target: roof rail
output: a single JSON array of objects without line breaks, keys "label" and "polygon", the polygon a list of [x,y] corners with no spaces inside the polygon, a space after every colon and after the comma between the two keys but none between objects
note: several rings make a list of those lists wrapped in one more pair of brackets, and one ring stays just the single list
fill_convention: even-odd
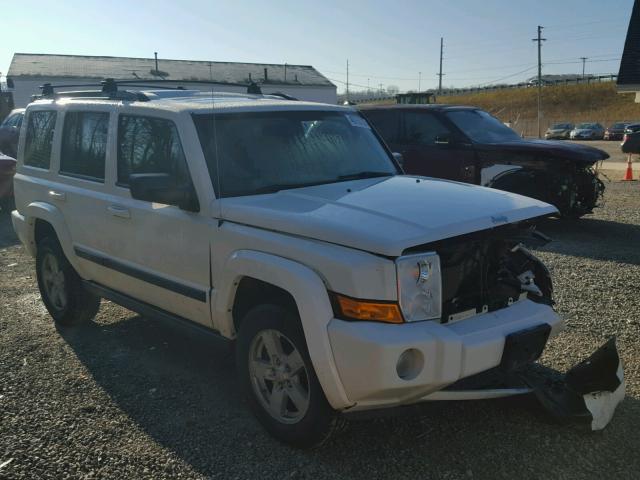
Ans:
[{"label": "roof rail", "polygon": [[[42,91],[41,95],[34,95],[34,99],[52,97],[58,98],[65,97],[102,98],[130,100],[149,101],[149,97],[138,91],[118,90],[118,86],[127,87],[143,87],[151,89],[184,90],[183,85],[173,86],[161,85],[162,83],[185,84],[200,84],[245,87],[247,88],[247,94],[263,95],[260,85],[251,80],[249,84],[228,82],[220,82],[201,80],[157,80],[153,79],[147,80],[138,79],[120,80],[116,80],[112,78],[107,78],[99,83],[89,84],[71,84],[53,85],[50,83],[45,83],[39,87]],[[55,92],[55,89],[64,88],[72,88],[91,87],[93,86],[102,88],[100,90],[63,92]],[[289,95],[279,92],[268,94],[288,100],[299,100]]]},{"label": "roof rail", "polygon": [[274,92],[267,95],[272,96],[279,97],[284,99],[294,101],[298,101],[299,99],[295,97],[289,95],[282,92]]},{"label": "roof rail", "polygon": [[[33,95],[34,99],[54,97],[52,98],[71,98],[75,97],[90,98],[102,98],[128,100],[149,101],[149,98],[141,92],[123,91],[119,91],[115,80],[109,78],[99,83],[91,84],[75,84],[53,85],[50,83],[45,83],[39,87],[42,91],[41,95]],[[55,88],[71,88],[92,87],[99,86],[101,90],[85,90],[77,91],[55,92]]]}]

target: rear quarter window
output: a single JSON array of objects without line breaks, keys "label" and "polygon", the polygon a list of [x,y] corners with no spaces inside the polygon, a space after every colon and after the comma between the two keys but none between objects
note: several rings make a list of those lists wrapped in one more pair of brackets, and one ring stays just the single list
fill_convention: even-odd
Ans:
[{"label": "rear quarter window", "polygon": [[50,167],[50,160],[53,137],[57,114],[57,111],[31,111],[28,116],[25,144],[24,165],[47,169]]}]

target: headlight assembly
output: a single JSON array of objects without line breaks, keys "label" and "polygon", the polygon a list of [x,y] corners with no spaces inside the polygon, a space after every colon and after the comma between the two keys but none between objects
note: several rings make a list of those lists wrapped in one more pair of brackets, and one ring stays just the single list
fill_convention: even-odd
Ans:
[{"label": "headlight assembly", "polygon": [[438,255],[434,252],[425,253],[399,257],[396,261],[396,265],[399,302],[405,321],[409,322],[414,321],[440,319],[442,312],[442,294],[440,260]]}]

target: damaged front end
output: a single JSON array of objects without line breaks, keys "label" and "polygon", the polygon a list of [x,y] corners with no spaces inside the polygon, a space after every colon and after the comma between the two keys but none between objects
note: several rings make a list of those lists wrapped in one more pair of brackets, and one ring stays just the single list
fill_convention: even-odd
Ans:
[{"label": "damaged front end", "polygon": [[516,373],[532,390],[543,407],[559,421],[574,421],[590,425],[592,430],[602,430],[610,421],[617,405],[623,400],[625,393],[625,385],[622,362],[617,351],[615,338],[611,338],[588,358],[572,368],[564,375],[550,368],[536,363]]},{"label": "damaged front end", "polygon": [[597,207],[604,193],[605,187],[593,165],[585,164],[561,164],[540,162],[533,165],[526,165],[503,172],[491,180],[487,185],[492,188],[518,193],[550,203],[557,207],[563,217],[577,218],[590,213]]},{"label": "damaged front end", "polygon": [[[506,336],[500,366],[461,380],[424,398],[424,400],[456,400],[494,398],[519,394],[533,393],[542,405],[556,419],[589,423],[594,430],[603,428],[609,422],[618,403],[623,399],[625,387],[622,366],[614,340],[610,340],[588,358],[564,374],[536,362],[545,348],[551,329],[547,323],[516,332]],[[545,245],[551,239],[536,231],[533,225],[522,223],[515,225],[508,225],[419,247],[431,249],[438,252],[441,264],[443,313],[440,322],[446,324],[457,322],[476,315],[501,309],[526,299],[553,306],[553,288],[549,271],[527,248]]]},{"label": "damaged front end", "polygon": [[441,323],[450,323],[463,320],[472,316],[505,308],[519,301],[527,299],[540,303],[552,305],[553,288],[550,274],[545,265],[529,251],[527,247],[537,247],[548,243],[550,239],[536,230],[534,226],[526,222],[512,224],[415,247],[405,252],[436,251],[440,259],[442,286],[442,310]]},{"label": "damaged front end", "polygon": [[[532,394],[547,413],[555,420],[561,423],[572,423],[586,426],[595,431],[603,429],[610,421],[618,404],[625,398],[625,383],[622,363],[617,350],[615,338],[611,338],[603,345],[587,358],[564,373],[538,363],[524,363],[510,369],[508,362],[503,362],[499,367],[461,380],[436,393],[424,398],[424,400],[464,400],[498,398],[516,395]],[[536,348],[528,352],[535,356]]]}]

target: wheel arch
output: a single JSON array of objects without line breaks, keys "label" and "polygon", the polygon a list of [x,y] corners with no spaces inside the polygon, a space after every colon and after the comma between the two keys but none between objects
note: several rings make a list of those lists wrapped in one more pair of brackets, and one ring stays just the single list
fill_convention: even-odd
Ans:
[{"label": "wheel arch", "polygon": [[[247,250],[241,250],[233,253],[226,261],[212,308],[216,327],[223,335],[233,338],[236,333],[236,326],[234,322],[234,309],[236,314],[243,310],[236,305],[237,295],[247,291],[246,285],[253,284],[248,288],[263,287],[267,294],[272,293],[278,297],[274,303],[293,301],[300,318],[310,357],[319,381],[330,404],[336,409],[342,409],[352,405],[345,393],[334,360],[328,335],[327,327],[333,316],[333,311],[328,295],[326,285],[318,274],[308,267],[292,260],[262,252]],[[258,298],[267,298],[261,292]]]},{"label": "wheel arch", "polygon": [[56,236],[62,248],[65,255],[74,268],[78,270],[77,261],[73,251],[72,241],[70,233],[66,225],[62,212],[55,206],[45,202],[32,202],[26,208],[25,215],[25,219],[27,223],[25,246],[31,255],[35,256],[37,252],[37,243],[43,235],[52,231]]}]

